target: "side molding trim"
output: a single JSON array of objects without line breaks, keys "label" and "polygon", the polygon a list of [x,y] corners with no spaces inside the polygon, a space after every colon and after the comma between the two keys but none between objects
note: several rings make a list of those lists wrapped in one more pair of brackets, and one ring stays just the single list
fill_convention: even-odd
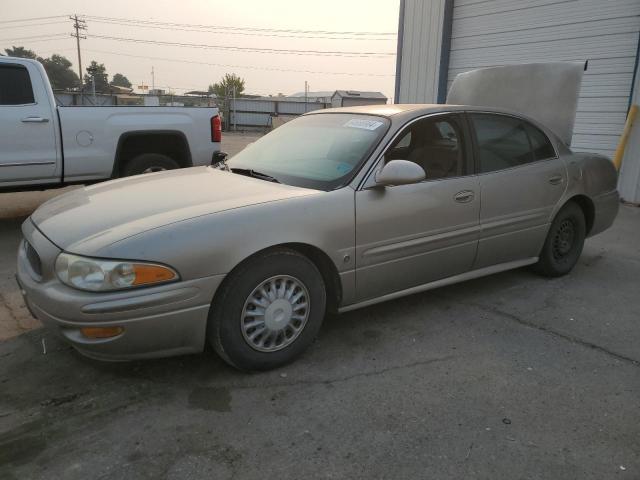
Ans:
[{"label": "side molding trim", "polygon": [[536,263],[539,257],[532,257],[523,260],[513,261],[487,267],[467,272],[457,275],[410,288],[353,304],[344,306],[338,309],[339,314],[368,306],[409,295],[426,291],[444,286],[461,282],[509,270],[518,268]]}]

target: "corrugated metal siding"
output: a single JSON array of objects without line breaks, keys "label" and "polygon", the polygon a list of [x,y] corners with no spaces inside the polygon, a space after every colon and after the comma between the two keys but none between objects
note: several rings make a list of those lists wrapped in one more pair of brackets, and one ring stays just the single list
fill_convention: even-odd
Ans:
[{"label": "corrugated metal siding", "polygon": [[315,110],[326,108],[326,104],[319,102],[307,102],[305,106],[305,101],[276,101],[246,98],[236,98],[235,103],[232,99],[229,103],[230,110],[229,113],[229,126],[239,128],[248,127],[268,127],[272,125],[272,116],[277,115],[298,115]]},{"label": "corrugated metal siding", "polygon": [[281,114],[303,114],[303,113],[325,108],[325,103],[307,102],[306,107],[304,102],[278,102],[278,112]]},{"label": "corrugated metal siding", "polygon": [[[640,22],[640,0],[619,0],[613,1],[589,0],[455,0],[454,5],[448,80],[450,84],[458,73],[477,68],[509,64],[548,61],[589,61],[589,67],[583,80],[572,144],[573,150],[598,152],[612,157],[625,120],[634,68]],[[433,68],[438,63],[432,61],[429,66]]]},{"label": "corrugated metal siding", "polygon": [[230,113],[230,126],[236,126],[240,128],[244,126],[256,126],[267,127],[271,125],[271,113],[251,113],[238,111],[234,112],[233,109]]},{"label": "corrugated metal siding", "polygon": [[400,73],[399,103],[436,103],[439,77],[439,69],[442,41],[442,32],[445,4],[445,0],[405,0],[404,23],[404,35],[405,40],[402,47]]},{"label": "corrugated metal siding", "polygon": [[260,100],[256,100],[245,98],[239,98],[234,100],[230,100],[229,104],[232,111],[234,108],[239,111],[262,112],[275,112],[275,102],[271,101]]}]

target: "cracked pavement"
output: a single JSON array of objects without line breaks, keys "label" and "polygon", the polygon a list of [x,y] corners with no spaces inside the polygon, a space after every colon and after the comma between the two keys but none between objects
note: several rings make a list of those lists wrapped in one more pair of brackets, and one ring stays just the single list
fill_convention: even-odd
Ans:
[{"label": "cracked pavement", "polygon": [[[640,478],[640,300],[637,293],[640,274],[640,209],[623,206],[614,228],[588,241],[578,267],[569,276],[549,281],[522,269],[439,289],[326,319],[318,341],[294,364],[272,372],[248,375],[227,367],[213,353],[142,362],[102,363],[82,358],[47,330],[35,329],[0,343],[0,479],[239,478],[402,478],[579,479]],[[15,248],[19,239],[19,220],[0,220],[1,323],[25,313],[9,282]]]}]

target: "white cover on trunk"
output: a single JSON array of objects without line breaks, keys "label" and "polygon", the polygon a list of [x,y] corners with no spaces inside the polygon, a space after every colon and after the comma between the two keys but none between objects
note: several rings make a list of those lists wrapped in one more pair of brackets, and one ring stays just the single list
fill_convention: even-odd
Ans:
[{"label": "white cover on trunk", "polygon": [[505,109],[528,116],[546,126],[562,139],[569,146],[571,142],[580,88],[585,64],[574,62],[553,62],[524,64],[478,69],[458,74],[454,80],[447,97],[447,104],[481,106]]}]

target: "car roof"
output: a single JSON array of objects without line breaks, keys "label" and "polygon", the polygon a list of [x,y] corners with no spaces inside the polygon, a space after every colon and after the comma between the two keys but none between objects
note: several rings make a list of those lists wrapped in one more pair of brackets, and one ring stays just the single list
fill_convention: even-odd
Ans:
[{"label": "car roof", "polygon": [[0,61],[2,61],[2,63],[15,63],[13,62],[26,63],[34,64],[36,65],[40,63],[37,60],[20,57],[2,56],[0,56]]},{"label": "car roof", "polygon": [[432,113],[439,113],[472,111],[493,113],[513,116],[525,120],[541,129],[549,136],[553,138],[558,142],[564,144],[557,135],[544,125],[532,118],[524,114],[503,108],[466,105],[442,104],[385,104],[383,105],[369,105],[322,109],[309,112],[303,115],[346,113],[381,116],[388,118],[394,123],[402,124],[415,118]]},{"label": "car roof", "polygon": [[422,112],[439,111],[444,111],[443,107],[447,107],[445,105],[433,104],[379,104],[375,105],[365,105],[315,110],[309,114],[332,113],[347,113],[366,114],[390,117],[407,112],[418,111]]},{"label": "car roof", "polygon": [[442,104],[386,104],[382,105],[369,105],[344,107],[315,110],[306,114],[314,114],[349,113],[360,114],[365,114],[389,117],[406,116],[419,116],[424,114],[433,113],[459,111],[476,111],[502,113],[527,118],[525,115],[502,108],[466,105]]}]

